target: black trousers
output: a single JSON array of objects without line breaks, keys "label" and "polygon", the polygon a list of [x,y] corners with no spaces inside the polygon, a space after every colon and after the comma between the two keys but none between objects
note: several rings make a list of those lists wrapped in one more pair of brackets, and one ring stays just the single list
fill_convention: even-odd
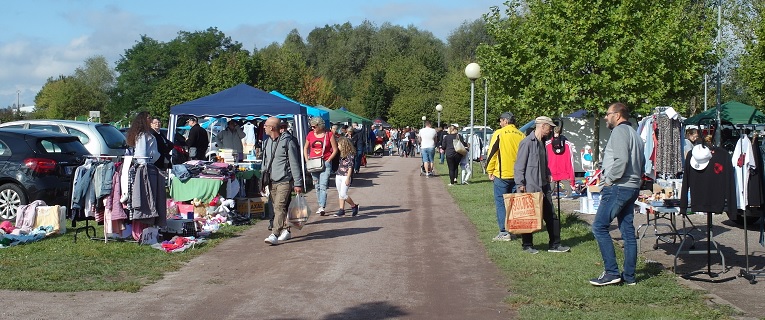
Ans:
[{"label": "black trousers", "polygon": [[450,182],[450,183],[455,184],[457,183],[457,178],[459,169],[459,165],[461,161],[462,157],[463,156],[455,152],[455,155],[448,156],[447,155],[446,160],[448,167]]},{"label": "black trousers", "polygon": [[[561,228],[560,221],[554,213],[550,185],[548,184],[547,186],[543,186],[543,207],[542,205],[543,213],[543,218],[549,237],[549,249],[560,245],[560,232]],[[533,246],[533,236],[532,232],[527,234],[522,234],[522,247],[528,247]]]}]

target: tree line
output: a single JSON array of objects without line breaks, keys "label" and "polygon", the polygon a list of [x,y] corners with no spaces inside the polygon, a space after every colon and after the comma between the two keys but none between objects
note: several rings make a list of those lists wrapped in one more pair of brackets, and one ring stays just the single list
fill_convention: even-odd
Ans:
[{"label": "tree line", "polygon": [[306,105],[322,105],[333,109],[341,107],[368,118],[381,117],[396,126],[420,126],[422,116],[436,120],[436,104],[442,104],[441,123],[467,124],[470,119],[470,83],[463,71],[469,62],[479,62],[483,76],[476,81],[476,123],[483,123],[484,93],[488,97],[487,110],[491,127],[500,113],[511,109],[522,122],[539,115],[560,116],[584,108],[598,117],[605,111],[607,102],[624,101],[637,113],[647,115],[656,106],[672,106],[687,117],[698,112],[704,101],[704,74],[715,76],[717,63],[723,61],[723,102],[732,98],[761,108],[765,99],[765,47],[759,40],[765,31],[762,15],[765,4],[754,0],[725,1],[725,37],[717,41],[716,1],[678,0],[510,0],[472,21],[467,21],[453,30],[444,43],[426,30],[383,23],[379,27],[368,21],[355,26],[349,23],[319,26],[303,37],[294,29],[283,42],[249,50],[216,28],[199,31],[180,31],[175,39],[163,43],[144,34],[116,60],[113,70],[102,56],[91,57],[71,74],[50,78],[35,98],[35,118],[74,118],[95,109],[101,111],[103,122],[127,119],[137,110],[146,110],[167,120],[169,107],[245,83],[267,91],[276,90]]}]

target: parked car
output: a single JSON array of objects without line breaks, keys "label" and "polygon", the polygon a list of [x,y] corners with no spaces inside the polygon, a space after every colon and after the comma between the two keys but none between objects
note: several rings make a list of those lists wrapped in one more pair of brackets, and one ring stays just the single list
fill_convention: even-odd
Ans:
[{"label": "parked car", "polygon": [[82,164],[89,152],[77,138],[71,135],[48,131],[8,128],[0,128],[0,219],[5,220],[15,219],[18,207],[37,200],[43,200],[48,205],[64,205],[69,206],[71,200],[72,180],[76,167]]},{"label": "parked car", "polygon": [[12,128],[35,129],[63,133],[76,136],[92,155],[102,155],[117,156],[124,155],[127,145],[125,137],[113,125],[85,121],[63,120],[21,120],[0,124],[0,128]]}]

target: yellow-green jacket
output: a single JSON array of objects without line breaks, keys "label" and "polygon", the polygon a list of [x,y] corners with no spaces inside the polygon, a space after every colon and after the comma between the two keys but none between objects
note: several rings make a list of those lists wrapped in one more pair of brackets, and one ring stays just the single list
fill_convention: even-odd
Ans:
[{"label": "yellow-green jacket", "polygon": [[509,124],[493,133],[490,143],[487,167],[487,173],[502,179],[514,179],[514,166],[517,156],[519,144],[526,137],[523,133],[517,129],[515,125]]}]

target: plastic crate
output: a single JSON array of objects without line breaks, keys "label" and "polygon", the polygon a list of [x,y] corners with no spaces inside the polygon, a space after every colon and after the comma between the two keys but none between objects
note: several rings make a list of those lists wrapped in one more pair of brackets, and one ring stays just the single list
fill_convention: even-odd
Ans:
[{"label": "plastic crate", "polygon": [[196,223],[191,219],[168,219],[166,226],[161,229],[163,234],[183,236],[197,236]]}]

